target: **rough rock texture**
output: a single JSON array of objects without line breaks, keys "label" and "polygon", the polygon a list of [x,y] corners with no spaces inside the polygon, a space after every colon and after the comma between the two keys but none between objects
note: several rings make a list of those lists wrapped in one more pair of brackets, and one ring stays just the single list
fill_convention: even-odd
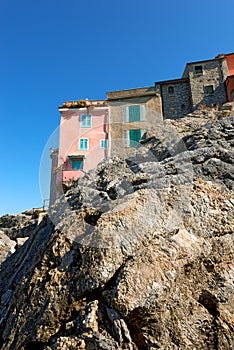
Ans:
[{"label": "rough rock texture", "polygon": [[24,244],[2,264],[1,281],[1,345],[4,350],[54,349],[141,349],[210,349],[215,350],[234,349],[234,295],[233,291],[234,269],[233,263],[234,201],[233,193],[234,175],[234,117],[221,118],[194,130],[180,132],[187,120],[176,121],[146,133],[138,150],[125,159],[115,158],[104,162],[88,173],[51,208],[50,218],[46,216]]},{"label": "rough rock texture", "polygon": [[14,253],[19,246],[23,245],[30,235],[35,229],[42,219],[46,213],[43,209],[39,208],[39,209],[28,210],[20,214],[16,215],[5,215],[0,218],[0,263],[7,257]]},{"label": "rough rock texture", "polygon": [[12,240],[2,231],[0,231],[0,263],[6,259],[9,256],[15,252],[15,248],[17,244],[16,241]]}]

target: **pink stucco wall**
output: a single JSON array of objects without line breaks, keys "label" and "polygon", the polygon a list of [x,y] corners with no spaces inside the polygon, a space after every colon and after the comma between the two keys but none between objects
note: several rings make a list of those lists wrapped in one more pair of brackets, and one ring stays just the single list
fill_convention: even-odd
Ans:
[{"label": "pink stucco wall", "polygon": [[[100,140],[108,138],[108,107],[92,107],[92,109],[87,112],[87,108],[73,109],[61,109],[60,135],[58,161],[58,167],[64,168],[62,172],[57,178],[58,178],[57,182],[66,181],[70,179],[76,179],[89,170],[95,167],[98,163],[109,155],[109,149],[100,149]],[[83,169],[81,170],[72,170],[70,157],[71,155],[84,156]],[[82,128],[80,122],[82,114],[92,114],[92,124],[91,128]],[[79,150],[79,138],[89,138],[89,146],[88,150]]]}]

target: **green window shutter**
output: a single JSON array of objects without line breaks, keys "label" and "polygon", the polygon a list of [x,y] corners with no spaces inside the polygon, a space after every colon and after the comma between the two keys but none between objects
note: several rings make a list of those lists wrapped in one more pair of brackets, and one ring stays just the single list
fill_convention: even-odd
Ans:
[{"label": "green window shutter", "polygon": [[129,122],[131,122],[140,121],[141,119],[141,112],[140,107],[139,105],[135,105],[133,106],[129,106]]},{"label": "green window shutter", "polygon": [[141,138],[141,130],[139,129],[135,130],[131,130],[129,131],[130,141],[130,147],[136,147],[138,143]]}]

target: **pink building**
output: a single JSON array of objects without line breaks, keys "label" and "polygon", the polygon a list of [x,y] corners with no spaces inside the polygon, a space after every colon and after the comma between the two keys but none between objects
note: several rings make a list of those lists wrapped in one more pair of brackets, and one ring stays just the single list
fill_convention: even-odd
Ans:
[{"label": "pink building", "polygon": [[72,181],[81,177],[89,170],[95,167],[100,161],[109,156],[108,139],[108,126],[109,110],[105,100],[93,101],[83,100],[72,102],[65,102],[59,109],[61,114],[60,129],[60,134],[57,165],[56,174],[56,195],[53,197],[53,189],[51,189],[51,198],[57,198],[65,191]]}]

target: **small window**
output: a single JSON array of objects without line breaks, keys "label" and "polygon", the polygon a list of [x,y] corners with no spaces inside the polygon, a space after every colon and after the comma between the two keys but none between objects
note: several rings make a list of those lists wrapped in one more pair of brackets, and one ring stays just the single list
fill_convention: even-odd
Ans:
[{"label": "small window", "polygon": [[78,170],[83,169],[83,159],[74,159],[76,158],[72,159],[72,169],[74,170]]},{"label": "small window", "polygon": [[198,65],[194,67],[194,71],[196,75],[204,74],[203,73],[203,69],[202,65]]},{"label": "small window", "polygon": [[214,91],[213,85],[208,85],[210,86],[204,86],[204,91],[205,95],[211,95],[215,92]]},{"label": "small window", "polygon": [[89,142],[88,138],[81,138],[79,141],[79,149],[82,150],[88,150],[89,146]]},{"label": "small window", "polygon": [[129,106],[129,122],[140,121],[140,107],[139,105],[135,105],[133,106]]},{"label": "small window", "polygon": [[82,114],[81,117],[80,122],[80,126],[83,128],[90,128],[92,125],[92,116],[89,114]]},{"label": "small window", "polygon": [[132,130],[128,130],[124,131],[124,137],[125,147],[136,147],[141,139],[145,132],[145,130],[139,129],[136,129]]},{"label": "small window", "polygon": [[181,104],[181,111],[184,111],[185,109],[185,104]]},{"label": "small window", "polygon": [[124,108],[124,122],[130,122],[145,121],[146,116],[145,111],[145,105],[133,105],[125,107]]},{"label": "small window", "polygon": [[174,87],[173,86],[169,86],[168,88],[168,92],[169,94],[173,94],[174,92]]},{"label": "small window", "polygon": [[101,139],[100,142],[100,148],[103,149],[107,149],[108,147],[108,140],[106,139]]}]

